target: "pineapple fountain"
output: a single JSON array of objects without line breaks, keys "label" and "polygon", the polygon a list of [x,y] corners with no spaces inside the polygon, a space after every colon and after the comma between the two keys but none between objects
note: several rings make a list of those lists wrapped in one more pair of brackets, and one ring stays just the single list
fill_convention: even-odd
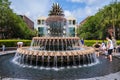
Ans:
[{"label": "pineapple fountain", "polygon": [[82,48],[78,37],[71,37],[67,35],[70,33],[67,33],[67,23],[65,18],[64,17],[63,11],[61,7],[57,4],[53,4],[52,9],[53,10],[50,10],[49,16],[46,21],[46,23],[48,26],[47,31],[48,33],[43,37],[33,37],[30,48],[18,48],[15,56],[13,60],[14,60],[14,62],[22,66],[27,67],[40,67],[44,68],[49,67],[49,68],[53,67],[57,68],[75,66],[83,66],[91,64],[93,64],[97,63],[97,60],[94,49],[90,47],[86,47]]}]

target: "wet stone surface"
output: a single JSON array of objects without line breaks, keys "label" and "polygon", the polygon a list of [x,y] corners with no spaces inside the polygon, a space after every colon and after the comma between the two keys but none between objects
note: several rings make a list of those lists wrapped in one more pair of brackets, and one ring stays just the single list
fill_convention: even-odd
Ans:
[{"label": "wet stone surface", "polygon": [[56,71],[54,70],[46,70],[36,69],[24,67],[24,68],[19,66],[19,65],[14,64],[12,61],[12,60],[14,56],[14,54],[7,54],[9,55],[4,55],[0,56],[0,76],[4,78],[18,78],[22,79],[37,80],[43,79],[44,80],[57,79],[55,80],[69,79],[73,79],[71,80],[78,79],[83,79],[87,78],[98,77],[106,75],[120,71],[120,59],[115,57],[113,57],[113,61],[111,62],[109,62],[109,60],[104,58],[104,56],[100,56],[99,59],[100,63],[96,65],[87,67],[75,68],[65,69]]}]

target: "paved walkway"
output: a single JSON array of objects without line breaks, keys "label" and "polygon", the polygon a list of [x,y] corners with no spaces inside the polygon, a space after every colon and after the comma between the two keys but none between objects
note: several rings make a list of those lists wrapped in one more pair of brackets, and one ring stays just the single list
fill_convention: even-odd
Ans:
[{"label": "paved walkway", "polygon": [[[78,80],[120,80],[120,70],[119,72],[110,74],[108,75],[103,76],[99,77],[90,78],[86,79],[75,79]],[[15,53],[16,51],[17,50],[13,50],[11,51],[6,51],[3,53],[4,52],[0,52],[0,55],[2,55],[10,53]],[[10,78],[5,78],[1,80],[26,80],[28,79],[24,79]],[[113,55],[116,56],[114,57],[120,58],[120,53],[117,53]]]},{"label": "paved walkway", "polygon": [[1,50],[0,55],[8,54],[17,52],[15,51],[17,50],[15,50],[10,50],[12,51],[8,51],[2,52]]}]

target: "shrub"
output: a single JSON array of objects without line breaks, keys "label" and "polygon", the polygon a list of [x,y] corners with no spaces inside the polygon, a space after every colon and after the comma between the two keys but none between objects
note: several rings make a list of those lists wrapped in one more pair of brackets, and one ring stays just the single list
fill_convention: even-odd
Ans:
[{"label": "shrub", "polygon": [[23,46],[30,46],[31,42],[31,40],[0,40],[0,45],[1,47],[3,43],[6,47],[16,47],[17,46],[17,42],[23,42]]},{"label": "shrub", "polygon": [[[96,43],[96,40],[89,40],[85,40],[85,45],[87,46],[91,46]],[[117,45],[120,45],[120,40],[117,40]],[[103,40],[97,40],[101,45],[102,41]],[[105,39],[105,44],[107,42]]]},{"label": "shrub", "polygon": [[[16,47],[17,46],[17,42],[19,42],[19,41],[24,43],[23,46],[30,46],[31,42],[31,40],[0,40],[0,45],[1,47],[3,43],[6,47]],[[91,46],[96,43],[96,40],[85,40],[85,45],[87,46]],[[120,40],[117,40],[117,45],[120,45]],[[99,43],[102,43],[102,40],[98,40]],[[105,42],[106,42],[106,41],[105,40]]]},{"label": "shrub", "polygon": [[[94,46],[92,45],[96,43],[96,40],[89,40],[85,40],[85,45],[88,46]],[[102,41],[103,40],[101,40],[97,40],[100,44]]]},{"label": "shrub", "polygon": [[120,40],[117,40],[117,45],[120,45]]}]

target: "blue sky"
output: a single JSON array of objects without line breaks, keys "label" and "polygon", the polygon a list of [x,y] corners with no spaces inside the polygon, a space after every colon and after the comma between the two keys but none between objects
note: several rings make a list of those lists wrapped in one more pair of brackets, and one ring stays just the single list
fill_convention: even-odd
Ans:
[{"label": "blue sky", "polygon": [[[9,0],[13,3],[11,3],[11,7],[15,13],[16,12],[18,14],[26,15],[27,16],[36,23],[36,19],[41,16],[47,16],[49,11],[50,10],[53,3],[59,3],[62,8],[64,11],[65,16],[73,16],[77,19],[77,23],[79,23],[88,16],[94,15],[99,9],[106,5],[111,4],[109,3],[115,0]],[[119,1],[120,1],[120,0],[117,0]]]}]

